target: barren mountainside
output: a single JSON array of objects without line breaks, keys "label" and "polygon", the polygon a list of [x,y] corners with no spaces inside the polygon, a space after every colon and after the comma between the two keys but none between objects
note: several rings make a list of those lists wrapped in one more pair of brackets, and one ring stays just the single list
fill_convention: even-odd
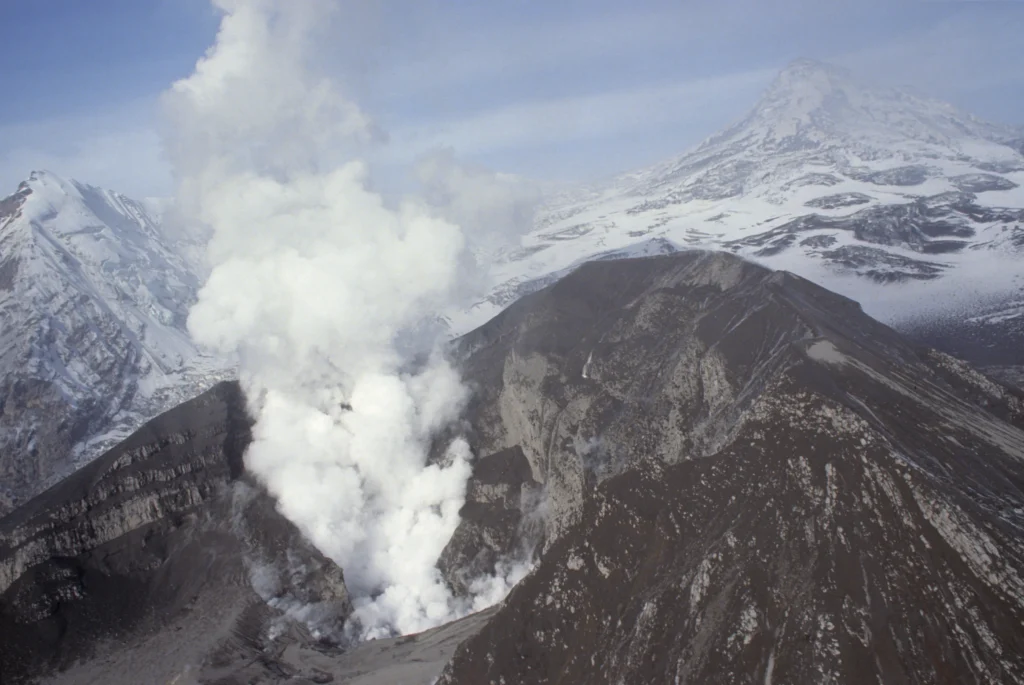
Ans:
[{"label": "barren mountainside", "polygon": [[148,423],[125,442],[0,520],[0,675],[4,684],[30,682],[72,666],[69,682],[170,682],[205,663],[216,673],[225,658],[218,650],[245,649],[275,630],[306,644],[318,644],[317,631],[338,634],[351,606],[340,568],[321,556],[275,508],[273,500],[243,470],[243,452],[250,439],[250,425],[238,384],[226,382]]},{"label": "barren mountainside", "polygon": [[[0,568],[6,569],[0,615],[16,641],[2,644],[5,664],[73,665],[54,682],[114,681],[129,663],[199,682],[384,682],[443,683],[1024,682],[1024,398],[953,358],[918,346],[864,314],[857,303],[787,272],[775,272],[726,253],[691,251],[662,256],[589,263],[518,302],[456,343],[453,353],[474,393],[462,427],[477,454],[460,525],[438,563],[453,589],[498,563],[534,557],[536,566],[497,609],[423,635],[344,649],[316,640],[347,614],[342,572],[304,545],[240,468],[248,428],[235,385],[226,385],[165,415],[93,465],[0,522]],[[112,648],[93,631],[123,616],[147,618]],[[293,581],[262,582],[249,560],[267,557]],[[108,589],[130,582],[139,588],[130,607],[111,601]],[[180,639],[186,645],[169,664],[163,654]],[[330,606],[325,623],[305,606]]]},{"label": "barren mountainside", "polygon": [[[997,385],[951,357],[917,347],[863,314],[857,304],[789,273],[773,272],[724,254],[685,253],[663,257],[587,264],[556,284],[523,299],[462,341],[468,375],[481,389],[471,418],[479,451],[520,448],[546,493],[547,540],[539,563],[480,632],[461,646],[440,682],[620,683],[795,682],[1021,682],[1024,678],[1024,540],[1022,536],[1024,493],[1024,406],[1020,394]],[[470,538],[487,548],[499,517],[464,520],[452,543]],[[470,545],[463,558],[480,554]]]}]

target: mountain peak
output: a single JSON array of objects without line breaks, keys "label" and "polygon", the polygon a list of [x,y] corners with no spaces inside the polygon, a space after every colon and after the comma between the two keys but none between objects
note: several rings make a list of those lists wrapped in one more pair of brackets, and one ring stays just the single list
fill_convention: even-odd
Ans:
[{"label": "mountain peak", "polygon": [[58,175],[49,170],[37,169],[31,171],[26,179],[19,184],[16,193],[26,191],[49,197],[51,201],[54,197],[78,195],[76,190],[80,184],[73,180]]},{"label": "mountain peak", "polygon": [[812,103],[821,104],[828,96],[857,88],[852,75],[845,69],[811,59],[801,58],[790,63],[779,73],[761,101],[767,99],[794,98],[808,105]]},{"label": "mountain peak", "polygon": [[779,142],[801,134],[805,136],[815,129],[826,128],[837,120],[845,118],[844,113],[851,108],[852,103],[863,99],[850,73],[840,68],[810,59],[803,58],[791,62],[782,70],[762,97],[751,115],[751,123],[757,122],[764,142]]},{"label": "mountain peak", "polygon": [[948,104],[893,88],[872,88],[864,85],[850,72],[844,68],[810,59],[802,58],[790,63],[781,71],[751,112],[742,122],[706,142],[706,146],[742,142],[771,153],[817,149],[838,145],[849,148],[870,145],[883,152],[895,144],[904,145],[914,142],[948,147],[966,139],[990,141],[1008,138],[1007,129],[980,121]]},{"label": "mountain peak", "polygon": [[786,65],[781,71],[779,75],[792,74],[797,75],[824,74],[847,79],[851,78],[851,73],[845,68],[838,65],[811,58],[801,57],[793,60]]}]

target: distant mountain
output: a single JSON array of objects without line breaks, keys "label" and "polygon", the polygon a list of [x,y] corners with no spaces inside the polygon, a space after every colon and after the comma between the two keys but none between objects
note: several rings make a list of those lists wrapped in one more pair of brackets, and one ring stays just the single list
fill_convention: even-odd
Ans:
[{"label": "distant mountain", "polygon": [[467,331],[519,296],[546,283],[573,266],[593,258],[664,253],[687,247],[724,249],[776,268],[785,268],[860,301],[869,313],[890,322],[934,321],[985,315],[976,325],[1000,326],[1005,350],[1024,363],[1024,184],[1024,149],[1019,130],[983,122],[946,104],[896,90],[876,90],[862,85],[841,69],[802,59],[785,68],[747,117],[685,154],[588,190],[565,194],[551,202],[519,249],[501,254],[495,289],[471,311],[452,315],[455,328]]},{"label": "distant mountain", "polygon": [[196,241],[168,236],[161,225],[158,204],[136,201],[114,192],[63,179],[46,172],[35,172],[11,195],[0,202],[0,513],[126,437],[147,419],[212,385],[223,374],[224,362],[202,356],[185,330],[186,315],[200,284],[201,268],[195,261]]}]

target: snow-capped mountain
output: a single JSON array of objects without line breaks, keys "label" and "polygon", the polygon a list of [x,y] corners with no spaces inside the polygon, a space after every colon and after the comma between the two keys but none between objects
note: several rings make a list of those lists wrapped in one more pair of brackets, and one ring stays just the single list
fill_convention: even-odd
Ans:
[{"label": "snow-capped mountain", "polygon": [[13,194],[0,202],[0,483],[0,513],[125,437],[149,418],[200,391],[223,374],[224,363],[201,355],[185,330],[186,315],[200,284],[199,267],[189,257],[196,248],[188,239],[169,237],[160,226],[159,203],[134,201],[120,194],[60,178],[48,172],[34,172]]},{"label": "snow-capped mountain", "polygon": [[692,247],[725,249],[771,266],[790,270],[862,302],[868,313],[890,322],[945,315],[986,304],[986,315],[1006,324],[1024,314],[1024,147],[1020,131],[983,122],[948,105],[901,91],[868,89],[841,69],[802,59],[785,68],[747,117],[687,153],[582,192],[563,194],[543,210],[535,230],[524,238],[519,249],[503,254],[491,295],[472,309],[452,317],[455,329],[466,330],[525,292],[533,290],[581,262],[599,256],[643,255]]}]

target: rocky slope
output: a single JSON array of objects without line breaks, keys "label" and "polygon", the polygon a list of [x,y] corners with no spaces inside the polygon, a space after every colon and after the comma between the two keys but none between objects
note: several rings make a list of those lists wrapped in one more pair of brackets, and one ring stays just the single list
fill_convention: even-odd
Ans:
[{"label": "rocky slope", "polygon": [[580,263],[600,256],[649,254],[691,247],[725,249],[769,266],[789,270],[861,302],[869,314],[912,331],[914,324],[945,320],[945,338],[963,331],[959,324],[983,304],[989,316],[967,327],[968,338],[974,328],[993,329],[1020,364],[1024,342],[1020,306],[1024,282],[1024,156],[1017,143],[1019,131],[980,121],[950,106],[904,92],[869,88],[841,69],[802,59],[786,67],[746,118],[682,155],[587,190],[564,193],[541,212],[536,227],[516,250],[501,255],[493,291],[470,312],[451,315],[456,329],[466,330],[482,323],[517,297],[541,286]]},{"label": "rocky slope", "polygon": [[[310,636],[305,613],[278,630],[281,609],[325,602],[334,609],[317,626],[327,636],[348,611],[339,572],[299,542],[258,490],[239,510],[239,459],[249,431],[231,384],[165,416],[123,446],[0,522],[0,563],[7,587],[0,600],[4,631],[21,637],[2,646],[5,668],[85,659],[52,682],[113,682],[132,663],[202,682],[387,682],[428,683],[441,672],[439,683],[1024,682],[1024,394],[993,382],[951,357],[919,347],[864,314],[856,303],[790,273],[774,272],[729,254],[699,252],[595,262],[526,297],[456,343],[455,355],[475,393],[463,425],[477,457],[460,525],[439,560],[440,570],[456,590],[480,572],[535,556],[535,568],[496,610],[434,632],[339,653]],[[246,560],[295,558],[307,559],[301,581],[262,583]],[[113,647],[86,634],[122,614],[136,621],[138,640],[114,633]],[[138,589],[135,602],[115,601],[112,583]],[[178,639],[183,646],[169,665],[163,656]]]},{"label": "rocky slope", "polygon": [[195,242],[167,235],[153,206],[105,190],[61,179],[46,172],[36,172],[13,194],[0,202],[0,514],[125,438],[144,421],[209,387],[223,374],[224,363],[203,357],[186,334],[185,319],[199,284],[199,269],[190,259]]},{"label": "rocky slope", "polygon": [[[351,607],[340,569],[320,555],[276,509],[270,497],[243,474],[242,454],[250,439],[250,424],[238,384],[226,383],[152,421],[123,443],[0,521],[0,680],[16,685],[81,663],[81,668],[63,676],[73,682],[172,682],[204,664],[213,673],[274,631],[293,644],[318,648],[338,638]],[[275,660],[263,654],[272,669]]]},{"label": "rocky slope", "polygon": [[[997,385],[949,356],[921,349],[863,314],[857,304],[788,273],[773,272],[726,255],[695,254],[588,264],[556,284],[522,300],[462,341],[467,375],[479,389],[470,419],[479,453],[515,450],[530,464],[529,473],[506,480],[543,483],[546,537],[540,562],[478,635],[461,646],[441,682],[605,683],[808,682],[1023,682],[1024,674],[1024,404],[1021,394]],[[466,518],[445,556],[477,560],[481,548],[508,555],[518,542],[500,537],[507,524],[498,516]]]}]

